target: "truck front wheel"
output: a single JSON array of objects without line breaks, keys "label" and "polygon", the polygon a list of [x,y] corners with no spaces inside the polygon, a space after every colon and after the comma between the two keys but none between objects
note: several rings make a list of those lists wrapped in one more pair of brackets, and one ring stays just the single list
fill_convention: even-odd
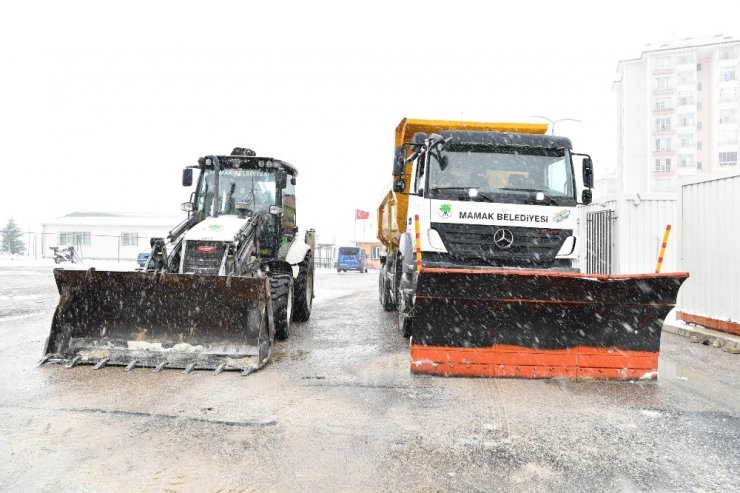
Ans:
[{"label": "truck front wheel", "polygon": [[391,295],[391,284],[388,280],[386,275],[387,267],[383,266],[380,271],[379,276],[379,286],[380,302],[386,312],[394,311],[396,308],[396,306]]}]

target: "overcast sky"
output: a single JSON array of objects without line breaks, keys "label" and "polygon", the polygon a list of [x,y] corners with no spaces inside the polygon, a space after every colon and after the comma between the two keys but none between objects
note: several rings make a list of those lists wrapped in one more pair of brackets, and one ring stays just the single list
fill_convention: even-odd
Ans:
[{"label": "overcast sky", "polygon": [[[0,228],[11,215],[25,228],[73,211],[177,211],[190,192],[180,186],[181,169],[205,154],[225,154],[238,145],[294,163],[298,170],[298,226],[316,228],[321,241],[342,243],[351,240],[355,207],[371,212],[371,220],[391,176],[394,129],[402,117],[494,121],[539,121],[530,115],[581,120],[557,123],[556,133],[570,137],[577,151],[592,153],[598,174],[615,165],[616,105],[612,87],[618,60],[638,58],[646,44],[714,34],[738,35],[740,7],[732,1],[550,2],[400,2],[387,2],[176,2],[166,5],[153,2],[42,2],[4,2],[0,8],[0,147],[2,154]],[[376,236],[368,227],[366,240]]]}]

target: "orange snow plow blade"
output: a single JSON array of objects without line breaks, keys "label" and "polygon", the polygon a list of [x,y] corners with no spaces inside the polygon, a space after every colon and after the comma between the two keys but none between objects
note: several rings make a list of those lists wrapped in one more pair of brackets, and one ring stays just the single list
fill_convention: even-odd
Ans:
[{"label": "orange snow plow blade", "polygon": [[659,348],[663,320],[674,305],[679,288],[689,274],[603,275],[531,270],[463,269],[427,268],[419,273],[416,299],[412,313],[411,372],[448,376],[633,380],[657,378]]},{"label": "orange snow plow blade", "polygon": [[80,364],[94,364],[96,369],[108,365],[121,365],[130,370],[136,367],[150,367],[158,371],[167,368],[195,369],[236,370],[249,373],[262,367],[269,359],[274,335],[269,283],[268,278],[256,278],[131,272],[89,271],[55,269],[54,273],[60,296],[42,362],[61,362],[70,367]]}]

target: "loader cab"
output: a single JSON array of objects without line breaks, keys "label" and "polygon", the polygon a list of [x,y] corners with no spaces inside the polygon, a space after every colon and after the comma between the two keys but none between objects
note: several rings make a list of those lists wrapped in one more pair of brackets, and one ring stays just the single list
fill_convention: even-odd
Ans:
[{"label": "loader cab", "polygon": [[275,159],[253,156],[217,156],[199,159],[200,174],[193,200],[193,212],[201,217],[262,215],[265,219],[261,241],[264,255],[274,257],[281,245],[291,242],[296,234],[296,208],[295,187],[297,170],[287,163]]}]

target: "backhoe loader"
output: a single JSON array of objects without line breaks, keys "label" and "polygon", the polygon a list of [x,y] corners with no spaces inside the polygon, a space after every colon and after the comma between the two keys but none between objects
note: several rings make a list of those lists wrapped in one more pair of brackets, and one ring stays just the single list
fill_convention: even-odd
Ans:
[{"label": "backhoe loader", "polygon": [[269,359],[274,339],[288,338],[292,321],[306,321],[310,317],[313,297],[313,272],[314,230],[309,230],[300,238],[296,222],[295,187],[297,170],[285,161],[259,156],[249,149],[235,148],[231,155],[201,157],[196,165],[183,169],[183,186],[192,186],[194,168],[199,171],[197,185],[189,201],[181,206],[189,216],[164,238],[151,238],[150,262],[141,272],[54,269],[54,274],[60,296],[41,363],[58,362],[70,367],[80,364],[92,364],[95,369],[110,365],[123,365],[127,372],[137,367],[147,367],[159,371],[166,368],[179,368],[189,372],[195,369],[238,370],[248,374],[264,366]]}]

